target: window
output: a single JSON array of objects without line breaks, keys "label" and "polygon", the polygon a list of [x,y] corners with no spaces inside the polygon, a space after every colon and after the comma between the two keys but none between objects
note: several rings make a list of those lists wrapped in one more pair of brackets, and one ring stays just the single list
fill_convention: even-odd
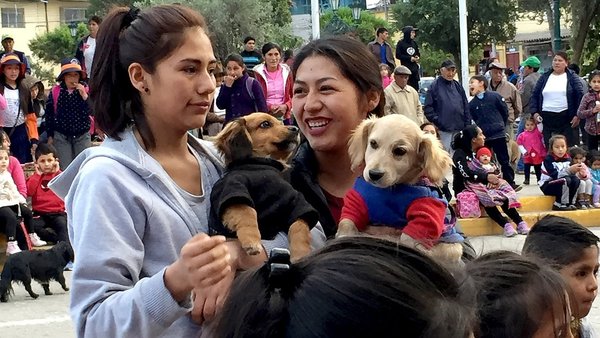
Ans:
[{"label": "window", "polygon": [[66,23],[75,22],[87,22],[87,13],[86,15],[87,10],[84,8],[63,8],[62,13],[63,14],[62,21]]},{"label": "window", "polygon": [[3,28],[25,28],[24,8],[0,8],[1,15],[2,25]]}]

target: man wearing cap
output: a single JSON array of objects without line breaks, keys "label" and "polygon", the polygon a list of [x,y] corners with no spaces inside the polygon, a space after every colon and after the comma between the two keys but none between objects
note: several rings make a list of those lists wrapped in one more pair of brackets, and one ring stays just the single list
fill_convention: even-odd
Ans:
[{"label": "man wearing cap", "polygon": [[26,71],[27,74],[31,74],[31,71],[29,63],[27,58],[23,52],[19,51],[13,49],[14,43],[14,39],[10,36],[4,36],[1,42],[4,49],[5,50],[1,53],[0,54],[0,58],[4,56],[4,55],[8,53],[12,53],[18,56],[20,61],[25,65]]},{"label": "man wearing cap", "polygon": [[[521,66],[525,68],[523,68],[523,75],[524,77],[521,92],[520,90],[522,103],[523,112],[528,115],[530,115],[529,110],[529,105],[532,94],[536,84],[542,74],[538,73],[541,64],[540,60],[535,56],[531,56],[521,63]],[[521,119],[522,121],[525,119]]]},{"label": "man wearing cap", "polygon": [[513,125],[516,118],[520,116],[522,112],[522,108],[521,95],[515,86],[504,78],[504,70],[506,66],[499,62],[493,62],[490,66],[491,79],[487,90],[496,92],[501,95],[504,99],[509,111],[508,123],[506,127],[506,133],[511,137],[509,138],[514,139]]},{"label": "man wearing cap", "polygon": [[404,115],[420,125],[424,122],[424,118],[422,108],[417,91],[408,84],[409,79],[411,72],[406,66],[400,65],[394,71],[394,81],[384,90],[385,98],[385,115],[396,114]]},{"label": "man wearing cap", "polygon": [[389,34],[387,29],[383,27],[379,27],[376,32],[376,39],[373,41],[368,43],[368,47],[371,52],[375,55],[379,63],[387,64],[391,69],[395,69],[395,62],[391,46],[387,41]]},{"label": "man wearing cap", "polygon": [[441,75],[432,83],[427,93],[424,110],[426,118],[436,126],[439,130],[442,143],[445,148],[452,156],[453,152],[451,145],[454,135],[472,123],[467,100],[465,92],[459,82],[454,79],[456,72],[456,64],[451,60],[447,60],[441,63],[440,71]]},{"label": "man wearing cap", "polygon": [[417,44],[414,40],[418,29],[411,26],[407,26],[402,29],[404,35],[402,40],[398,41],[396,48],[396,58],[400,60],[402,65],[406,66],[411,72],[411,76],[409,77],[408,84],[418,91],[419,89],[419,82],[420,78],[419,69],[420,52]]}]

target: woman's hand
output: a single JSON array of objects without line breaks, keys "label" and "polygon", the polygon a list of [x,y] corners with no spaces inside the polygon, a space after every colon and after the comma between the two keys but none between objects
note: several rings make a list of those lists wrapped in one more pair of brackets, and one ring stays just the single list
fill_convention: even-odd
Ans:
[{"label": "woman's hand", "polygon": [[574,117],[573,118],[570,123],[572,128],[575,128],[579,126],[580,119],[578,119],[580,118],[576,116]]},{"label": "woman's hand", "polygon": [[488,183],[490,183],[494,185],[498,185],[499,183],[499,177],[497,175],[493,174],[488,174],[487,177]]},{"label": "woman's hand", "polygon": [[535,123],[538,124],[541,122],[541,115],[538,113],[534,113],[533,116]]},{"label": "woman's hand", "polygon": [[229,252],[229,248],[225,245],[225,237],[221,236],[210,237],[203,233],[195,236],[186,243],[181,250],[180,256],[174,263],[167,267],[164,276],[165,285],[173,297],[177,302],[181,302],[187,298],[193,288],[200,288],[212,286],[220,282],[230,274],[232,269],[230,263],[231,257]]},{"label": "woman's hand", "polygon": [[244,270],[259,266],[267,260],[267,255],[263,249],[259,254],[251,256],[247,254],[242,248],[238,240],[227,241],[224,245],[228,248],[229,256],[229,264],[231,268],[228,274],[219,282],[207,287],[197,287],[193,289],[194,297],[194,306],[191,315],[194,321],[201,324],[205,321],[211,321],[222,307],[228,294],[237,270]]},{"label": "woman's hand", "polygon": [[226,87],[232,87],[233,84],[236,79],[236,77],[228,75],[227,74],[224,78],[224,83]]}]

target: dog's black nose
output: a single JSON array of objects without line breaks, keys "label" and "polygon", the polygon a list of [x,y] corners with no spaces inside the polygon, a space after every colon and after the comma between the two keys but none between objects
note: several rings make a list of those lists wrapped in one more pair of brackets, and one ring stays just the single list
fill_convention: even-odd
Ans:
[{"label": "dog's black nose", "polygon": [[298,127],[294,126],[287,126],[288,130],[292,132],[297,132],[299,131]]},{"label": "dog's black nose", "polygon": [[374,170],[369,170],[368,174],[370,179],[375,182],[381,179],[384,175],[384,171],[373,169]]}]

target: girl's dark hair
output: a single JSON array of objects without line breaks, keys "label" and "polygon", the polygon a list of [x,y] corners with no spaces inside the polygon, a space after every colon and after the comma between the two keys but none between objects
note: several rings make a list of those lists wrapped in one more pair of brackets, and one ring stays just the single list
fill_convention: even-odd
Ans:
[{"label": "girl's dark hair", "polygon": [[312,41],[302,48],[295,59],[292,71],[295,77],[300,66],[308,57],[317,56],[322,56],[332,61],[338,68],[344,77],[351,81],[356,87],[358,91],[365,94],[372,92],[376,92],[380,94],[379,104],[374,109],[369,112],[369,116],[374,115],[380,117],[384,115],[385,97],[382,84],[378,61],[365,45],[355,39],[343,36],[337,36]]},{"label": "girl's dark hair", "polygon": [[553,145],[556,141],[561,139],[564,140],[568,147],[568,145],[567,140],[565,136],[560,134],[553,134],[549,140],[548,145],[548,150],[551,154],[552,152]]},{"label": "girl's dark hair", "polygon": [[467,265],[467,278],[476,288],[478,326],[475,330],[475,338],[532,337],[544,322],[545,316],[550,312],[553,323],[561,323],[561,334],[555,331],[555,337],[564,338],[569,330],[570,316],[568,308],[569,304],[567,296],[568,289],[560,274],[548,266],[538,263],[512,252],[504,251],[497,251],[483,255]]},{"label": "girl's dark hair", "polygon": [[227,64],[232,61],[237,63],[240,67],[244,68],[244,73],[247,71],[243,58],[241,55],[234,53],[227,56],[224,62],[224,66],[227,67]]},{"label": "girl's dark hair", "polygon": [[88,24],[92,22],[94,22],[98,25],[100,25],[102,22],[102,18],[101,18],[98,16],[94,15],[90,17],[88,21]]},{"label": "girl's dark hair", "polygon": [[522,251],[524,255],[535,257],[545,261],[556,269],[559,270],[568,265],[577,262],[582,256],[584,250],[593,246],[598,247],[599,238],[592,232],[578,223],[570,219],[564,217],[551,215],[546,215],[533,226],[529,234],[526,238]]},{"label": "girl's dark hair", "polygon": [[575,146],[570,148],[569,148],[568,152],[570,157],[573,158],[578,155],[580,155],[584,157],[587,155],[587,151],[581,147]]},{"label": "girl's dark hair", "polygon": [[595,161],[600,161],[600,152],[597,150],[591,150],[587,157],[588,165],[590,168]]},{"label": "girl's dark hair", "polygon": [[146,72],[153,73],[160,61],[168,57],[184,43],[187,30],[198,26],[208,35],[206,23],[201,15],[186,7],[179,5],[159,5],[141,11],[124,7],[113,8],[108,15],[99,29],[97,40],[97,51],[93,61],[93,67],[90,86],[90,92],[97,126],[111,137],[121,141],[119,134],[132,124],[137,126],[146,148],[154,148],[155,141],[144,114],[144,109],[139,91],[133,87],[128,74],[128,67],[133,63],[139,63]]},{"label": "girl's dark hair", "polygon": [[2,129],[0,129],[0,148],[2,148],[2,144],[3,144],[5,140],[9,140],[10,143],[10,140],[8,134]]},{"label": "girl's dark hair", "polygon": [[380,239],[365,237],[341,238],[331,242],[324,248],[289,266],[289,270],[280,276],[278,286],[272,280],[268,263],[256,270],[244,272],[236,279],[214,328],[213,336],[227,338],[269,338],[356,337],[385,337],[398,334],[407,337],[469,337],[473,326],[472,303],[467,299],[472,298],[471,290],[461,289],[451,274],[419,251]]},{"label": "girl's dark hair", "polygon": [[476,138],[478,134],[478,126],[471,124],[473,125],[469,125],[455,135],[453,139],[452,146],[453,150],[462,150],[466,153],[472,153],[472,139]]},{"label": "girl's dark hair", "polygon": [[[591,84],[592,79],[596,77],[600,77],[600,70],[593,70],[588,76],[588,82]],[[592,90],[591,87],[590,90]]]},{"label": "girl's dark hair", "polygon": [[424,130],[425,127],[429,126],[433,126],[435,128],[436,136],[439,140],[440,139],[439,130],[433,123],[429,122],[426,122],[420,125],[420,127],[421,130]]},{"label": "girl's dark hair", "polygon": [[284,51],[283,56],[283,62],[285,62],[290,59],[294,57],[294,53],[292,49],[288,49]]},{"label": "girl's dark hair", "polygon": [[262,46],[262,52],[263,56],[267,54],[271,49],[277,49],[280,55],[284,54],[283,53],[282,49],[279,45],[272,42],[268,42]]}]

